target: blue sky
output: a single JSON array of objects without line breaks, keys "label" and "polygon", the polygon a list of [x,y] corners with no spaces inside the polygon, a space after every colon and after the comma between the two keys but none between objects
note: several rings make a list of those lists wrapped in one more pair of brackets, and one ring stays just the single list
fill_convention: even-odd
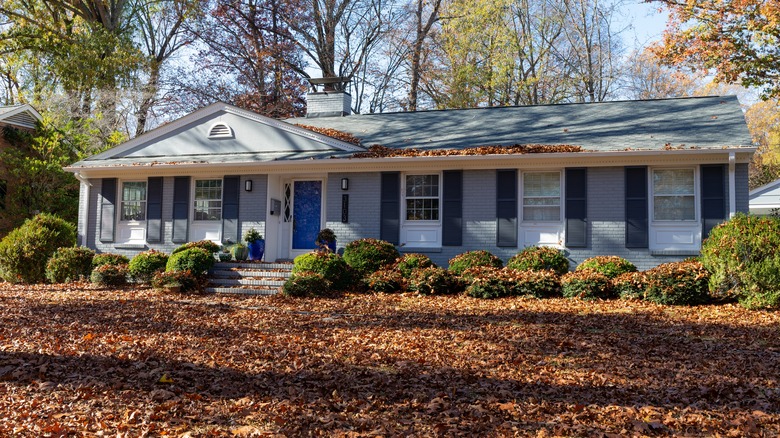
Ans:
[{"label": "blue sky", "polygon": [[618,17],[623,19],[625,25],[630,27],[623,36],[624,42],[629,49],[645,47],[653,41],[660,40],[663,31],[665,27],[666,21],[668,15],[665,10],[661,10],[658,4],[649,4],[645,3],[641,0],[630,0],[625,2]]}]

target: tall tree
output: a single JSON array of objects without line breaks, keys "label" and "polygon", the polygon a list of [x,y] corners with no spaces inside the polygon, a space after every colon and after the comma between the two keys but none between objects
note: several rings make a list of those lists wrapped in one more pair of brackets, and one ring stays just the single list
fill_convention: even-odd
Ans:
[{"label": "tall tree", "polygon": [[669,12],[669,22],[663,38],[663,45],[658,52],[662,60],[670,65],[684,63],[692,67],[713,71],[718,82],[739,83],[746,87],[760,87],[766,97],[780,97],[780,2],[763,0],[701,0],[695,1],[673,0],[645,0],[664,5]]},{"label": "tall tree", "polygon": [[409,86],[408,97],[406,105],[409,111],[416,111],[418,106],[418,100],[421,70],[424,62],[424,46],[434,26],[439,20],[439,14],[442,3],[442,0],[415,0],[412,4],[413,8],[414,24],[414,37],[409,55]]},{"label": "tall tree", "polygon": [[679,69],[662,65],[652,48],[639,51],[635,51],[628,58],[627,67],[624,72],[624,93],[627,98],[636,100],[641,99],[652,99],[693,96],[700,86],[700,77],[691,73],[685,72]]}]

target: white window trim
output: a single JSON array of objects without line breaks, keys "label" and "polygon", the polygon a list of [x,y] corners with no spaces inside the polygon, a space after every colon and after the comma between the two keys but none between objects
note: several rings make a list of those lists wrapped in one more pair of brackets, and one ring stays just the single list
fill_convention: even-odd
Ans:
[{"label": "white window trim", "polygon": [[[206,177],[192,178],[191,189],[191,195],[190,206],[189,206],[193,223],[204,224],[217,223],[221,224],[223,219],[224,199],[224,177]],[[210,181],[212,180],[220,180],[222,183],[221,187],[220,200],[221,204],[220,209],[220,218],[216,220],[196,219],[195,209],[197,181]],[[217,199],[209,199],[210,202]]]},{"label": "white window trim", "polygon": [[[519,210],[518,214],[519,222],[524,222],[527,224],[555,224],[564,222],[565,192],[565,180],[564,182],[565,173],[559,169],[555,169],[553,170],[544,170],[522,171],[520,172],[519,191],[519,197],[518,202]],[[558,220],[546,221],[542,221],[524,220],[524,179],[527,174],[542,173],[555,173],[556,171],[559,175],[560,192],[559,201],[560,212]]]},{"label": "white window trim", "polygon": [[[147,209],[148,197],[148,180],[142,179],[134,179],[130,180],[120,180],[118,185],[119,211],[118,218],[118,222],[122,224],[133,225],[139,225],[146,222]],[[126,220],[122,219],[125,201],[123,197],[124,193],[124,183],[132,183],[134,182],[141,182],[145,184],[145,191],[146,196],[144,201],[140,201],[144,204],[144,220]]]},{"label": "white window trim", "polygon": [[[662,167],[650,167],[648,174],[648,182],[649,194],[648,198],[649,206],[649,220],[651,224],[700,224],[700,183],[699,166],[666,166]],[[693,194],[694,198],[694,219],[673,220],[663,219],[655,220],[654,204],[655,194],[653,182],[653,176],[655,171],[660,170],[679,170],[681,169],[694,170],[694,178],[693,182],[694,188]]]},{"label": "white window trim", "polygon": [[[542,246],[549,246],[557,248],[564,248],[566,239],[565,234],[565,170],[557,167],[556,169],[537,169],[525,171],[520,169],[518,172],[518,228],[518,244],[520,248],[537,245]],[[526,174],[535,173],[551,173],[553,172],[559,173],[560,195],[560,213],[558,221],[528,221],[524,220],[524,207],[523,203],[524,199],[524,179]],[[533,242],[525,239],[525,234],[527,231],[553,234],[557,235],[556,241],[545,242],[541,241]]]},{"label": "white window trim", "polygon": [[[401,181],[401,224],[423,225],[441,225],[442,218],[443,196],[443,179],[442,172],[407,172],[402,174]],[[407,220],[407,209],[406,180],[407,176],[427,176],[430,175],[438,175],[438,181],[438,216],[438,220]],[[425,199],[431,199],[434,197],[425,197]],[[414,200],[418,198],[410,198]]]}]

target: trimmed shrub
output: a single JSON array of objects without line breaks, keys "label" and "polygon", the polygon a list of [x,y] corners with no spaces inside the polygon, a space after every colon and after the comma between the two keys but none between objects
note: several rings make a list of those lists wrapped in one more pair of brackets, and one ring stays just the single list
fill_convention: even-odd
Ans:
[{"label": "trimmed shrub", "polygon": [[188,271],[159,271],[154,274],[151,281],[151,285],[156,289],[165,289],[178,286],[180,292],[189,292],[201,290],[205,284],[205,282],[202,276],[193,275],[192,271],[186,270]]},{"label": "trimmed shrub", "polygon": [[138,254],[131,260],[128,267],[128,271],[131,278],[140,283],[149,284],[157,273],[165,270],[168,259],[168,255],[162,252],[152,249]]},{"label": "trimmed shrub", "polygon": [[562,290],[560,277],[554,270],[520,271],[505,268],[506,271],[511,273],[515,282],[515,295],[526,296],[532,296],[538,298],[546,298],[560,296],[562,295]]},{"label": "trimmed shrub", "polygon": [[576,270],[592,269],[606,276],[611,279],[615,278],[620,275],[625,273],[638,271],[635,265],[626,259],[616,256],[596,256],[585,260],[577,266]]},{"label": "trimmed shrub", "polygon": [[105,264],[97,267],[93,270],[90,277],[90,281],[94,284],[101,286],[124,286],[127,282],[127,265],[125,264],[114,265],[110,264]]},{"label": "trimmed shrub", "polygon": [[48,214],[41,214],[25,221],[23,225],[13,230],[0,241],[0,277],[9,283],[38,283],[44,281],[47,262],[57,249],[64,247],[73,247],[76,242],[75,226],[56,216]]},{"label": "trimmed shrub", "polygon": [[200,240],[202,241],[189,242],[182,245],[173,250],[172,255],[176,254],[185,250],[193,248],[200,248],[205,250],[209,253],[212,254],[220,251],[220,246],[217,244],[209,240]]},{"label": "trimmed shrub", "polygon": [[506,267],[518,270],[552,270],[559,275],[563,275],[569,271],[569,261],[561,250],[549,247],[532,246],[524,249],[510,259],[507,263]]},{"label": "trimmed shrub", "polygon": [[413,270],[430,267],[435,265],[427,255],[415,253],[408,253],[402,255],[395,263],[395,269],[400,272],[404,279],[410,278]]},{"label": "trimmed shrub", "polygon": [[347,289],[351,286],[352,278],[349,265],[345,262],[341,256],[329,252],[317,251],[298,256],[294,259],[293,274],[304,272],[314,272],[320,274],[331,283],[331,287],[338,290],[343,290]]},{"label": "trimmed shrub", "polygon": [[659,265],[645,272],[647,284],[645,292],[645,299],[659,304],[688,305],[702,304],[708,301],[709,297],[708,291],[709,273],[701,262],[673,262]]},{"label": "trimmed shrub", "polygon": [[171,255],[168,260],[166,266],[166,271],[191,271],[193,275],[197,276],[204,275],[212,268],[215,262],[213,254],[202,248],[193,247]]},{"label": "trimmed shrub", "polygon": [[65,247],[57,250],[48,261],[45,274],[48,281],[52,283],[65,283],[89,278],[92,270],[92,260],[95,255],[93,250],[83,247]]},{"label": "trimmed shrub", "polygon": [[646,286],[646,278],[644,272],[626,272],[615,277],[612,282],[614,293],[623,299],[643,299],[644,297]]},{"label": "trimmed shrub", "polygon": [[593,270],[586,269],[565,274],[561,279],[563,296],[570,298],[579,298],[584,300],[613,298],[614,296],[611,280],[605,275]]},{"label": "trimmed shrub", "polygon": [[400,255],[396,248],[391,243],[376,239],[366,238],[353,241],[346,245],[343,255],[344,261],[355,270],[358,275],[363,278],[388,264],[393,263]]},{"label": "trimmed shrub", "polygon": [[332,283],[322,275],[315,272],[307,271],[302,271],[291,276],[284,284],[282,288],[282,293],[287,296],[293,297],[322,296],[328,295],[331,291]]},{"label": "trimmed shrub", "polygon": [[477,250],[460,254],[449,260],[449,271],[457,275],[461,274],[468,269],[480,266],[484,266],[497,268],[501,268],[503,264],[502,260],[489,252],[485,250]]},{"label": "trimmed shrub", "polygon": [[457,293],[462,290],[462,286],[457,277],[447,270],[439,267],[426,267],[428,268],[417,269],[413,271],[409,280],[408,289],[423,295],[433,295],[452,294]]},{"label": "trimmed shrub", "polygon": [[754,308],[765,304],[769,307],[780,307],[772,303],[777,301],[771,297],[780,295],[780,217],[760,217],[739,213],[734,217],[712,229],[708,238],[703,243],[700,258],[705,268],[710,272],[709,289],[713,297],[720,299],[737,299],[744,305]]},{"label": "trimmed shrub", "polygon": [[363,280],[366,286],[371,290],[378,292],[388,293],[403,292],[405,285],[405,281],[402,275],[399,271],[391,269],[381,269],[371,274]]},{"label": "trimmed shrub", "polygon": [[470,279],[464,293],[475,298],[487,298],[485,299],[506,297],[514,294],[513,282],[504,275],[504,271],[500,268],[488,266],[480,266],[474,268],[466,269],[467,274],[462,277]]},{"label": "trimmed shrub", "polygon": [[130,259],[124,255],[111,253],[102,253],[94,256],[93,261],[93,268],[105,265],[125,265],[129,264]]}]

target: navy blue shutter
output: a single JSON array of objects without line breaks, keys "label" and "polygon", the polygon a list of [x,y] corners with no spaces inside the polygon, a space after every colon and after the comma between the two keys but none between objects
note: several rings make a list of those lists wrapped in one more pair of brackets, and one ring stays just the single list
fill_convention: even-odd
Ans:
[{"label": "navy blue shutter", "polygon": [[223,208],[222,212],[223,228],[222,241],[240,242],[239,235],[239,206],[240,184],[240,176],[225,176],[223,180]]},{"label": "navy blue shutter", "polygon": [[147,226],[146,241],[152,243],[162,242],[162,204],[163,182],[163,177],[149,177],[147,183],[147,207],[146,218]]},{"label": "navy blue shutter", "polygon": [[177,243],[186,243],[188,240],[188,221],[190,190],[190,176],[174,177],[173,221],[173,229],[172,242]]},{"label": "navy blue shutter", "polygon": [[381,172],[380,205],[380,238],[395,245],[399,245],[400,237],[400,172]]},{"label": "navy blue shutter", "polygon": [[726,219],[726,212],[727,186],[726,177],[727,169],[726,165],[701,165],[701,171],[702,197],[701,201],[702,223],[702,239],[707,238],[713,227]]},{"label": "navy blue shutter", "polygon": [[626,248],[647,248],[649,240],[648,190],[647,167],[625,167],[625,214],[626,240],[625,244]]},{"label": "navy blue shutter", "polygon": [[497,170],[496,196],[497,243],[498,247],[516,247],[518,234],[517,217],[517,171],[513,169],[508,170]]},{"label": "navy blue shutter", "polygon": [[566,247],[587,247],[587,168],[566,168],[565,214],[566,218]]},{"label": "navy blue shutter", "polygon": [[443,187],[442,240],[443,246],[462,246],[462,224],[463,174],[460,170],[443,171]]},{"label": "navy blue shutter", "polygon": [[109,243],[114,241],[117,188],[118,183],[116,178],[102,178],[101,197],[101,211],[100,234],[100,241],[104,243]]}]

